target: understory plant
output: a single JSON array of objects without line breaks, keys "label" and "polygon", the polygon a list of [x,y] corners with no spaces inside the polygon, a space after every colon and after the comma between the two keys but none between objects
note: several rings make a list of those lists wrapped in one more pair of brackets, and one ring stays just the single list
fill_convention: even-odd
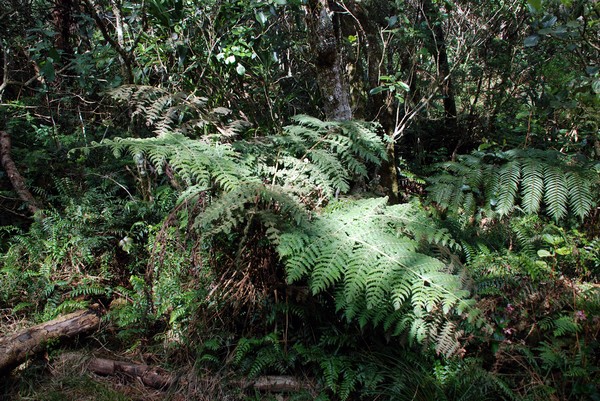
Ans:
[{"label": "understory plant", "polygon": [[597,288],[599,259],[594,247],[597,239],[582,234],[579,229],[584,218],[593,213],[598,187],[597,164],[580,156],[567,156],[556,152],[531,149],[489,153],[478,152],[441,165],[445,169],[431,178],[428,197],[442,217],[442,221],[460,245],[478,309],[487,323],[485,333],[467,324],[464,328],[475,336],[469,348],[471,354],[486,356],[491,371],[505,382],[520,399],[596,399],[599,361],[595,338],[600,328],[597,311],[600,292]]},{"label": "understory plant", "polygon": [[[369,165],[376,166],[386,157],[385,147],[374,125],[356,121],[326,122],[307,116],[298,116],[280,133],[247,139],[239,124],[235,134],[240,138],[230,143],[230,134],[196,103],[191,104],[183,95],[170,96],[152,90],[127,87],[116,92],[119,100],[124,90],[132,94],[136,112],[155,130],[156,137],[146,138],[120,138],[104,141],[101,146],[109,146],[119,158],[126,152],[139,163],[170,175],[170,180],[181,186],[178,213],[180,227],[192,228],[197,233],[199,258],[209,265],[215,279],[211,293],[230,300],[237,312],[250,313],[277,299],[277,292],[289,285],[306,286],[313,296],[328,293],[335,298],[335,309],[362,327],[378,327],[380,335],[405,336],[416,343],[430,343],[438,353],[449,355],[461,352],[460,333],[450,316],[470,316],[469,292],[464,289],[460,267],[452,262],[451,254],[456,245],[447,231],[436,224],[418,203],[388,206],[385,198],[357,200],[344,199],[355,184],[367,190]],[[202,126],[202,132],[190,130],[191,126]]]}]

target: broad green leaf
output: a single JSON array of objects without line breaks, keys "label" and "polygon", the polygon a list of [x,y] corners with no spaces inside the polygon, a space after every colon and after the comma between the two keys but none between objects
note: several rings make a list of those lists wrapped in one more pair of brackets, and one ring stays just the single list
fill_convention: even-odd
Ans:
[{"label": "broad green leaf", "polygon": [[256,11],[256,18],[258,22],[262,25],[264,25],[267,21],[267,17],[262,11],[258,11],[257,13]]},{"label": "broad green leaf", "polygon": [[41,63],[40,64],[40,75],[42,75],[49,82],[50,82],[54,81],[55,77],[55,70],[52,62],[48,59]]},{"label": "broad green leaf", "polygon": [[531,11],[534,12],[540,12],[542,9],[542,0],[528,0],[528,4]]},{"label": "broad green leaf", "polygon": [[373,95],[378,94],[388,89],[387,87],[383,86],[379,86],[374,88],[369,91],[369,94]]},{"label": "broad green leaf", "polygon": [[410,91],[410,86],[407,84],[401,81],[400,81],[396,83],[396,86],[405,91],[408,92]]},{"label": "broad green leaf", "polygon": [[600,67],[596,66],[587,66],[586,69],[586,73],[591,76],[597,75],[600,70]]},{"label": "broad green leaf", "polygon": [[570,255],[572,252],[570,248],[566,247],[560,247],[562,248],[558,248],[555,250],[556,254],[563,256]]},{"label": "broad green leaf", "polygon": [[563,242],[563,239],[557,236],[554,236],[550,234],[543,234],[542,237],[543,240],[547,243],[555,246]]},{"label": "broad green leaf", "polygon": [[538,256],[542,258],[548,257],[552,257],[553,255],[552,253],[544,249],[541,249],[537,251]]}]

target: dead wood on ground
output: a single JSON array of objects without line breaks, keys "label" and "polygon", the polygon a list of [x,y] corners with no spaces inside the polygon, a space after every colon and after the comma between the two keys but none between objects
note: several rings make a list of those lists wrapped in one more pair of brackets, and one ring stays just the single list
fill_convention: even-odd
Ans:
[{"label": "dead wood on ground", "polygon": [[79,335],[86,334],[97,329],[100,322],[99,316],[94,312],[90,310],[81,310],[23,330],[0,339],[0,376],[7,373],[24,362],[30,357],[45,350],[45,346],[49,341],[63,339],[72,338]]}]

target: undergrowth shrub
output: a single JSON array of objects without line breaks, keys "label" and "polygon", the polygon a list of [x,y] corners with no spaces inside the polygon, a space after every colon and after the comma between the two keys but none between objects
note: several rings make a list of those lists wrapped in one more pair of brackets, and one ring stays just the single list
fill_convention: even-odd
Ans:
[{"label": "undergrowth shrub", "polygon": [[[243,140],[244,132],[237,132],[242,138],[230,144],[231,137],[222,131],[197,104],[189,105],[185,97],[141,89],[124,88],[136,111],[155,129],[156,137],[143,139],[125,138],[104,141],[101,146],[109,146],[119,158],[127,151],[138,163],[141,159],[156,171],[168,173],[171,182],[181,185],[180,204],[203,204],[197,211],[180,214],[181,225],[191,227],[198,234],[201,258],[209,264],[215,278],[212,298],[229,299],[234,316],[245,315],[246,322],[266,304],[277,300],[278,288],[307,281],[313,295],[328,292],[335,297],[337,310],[343,312],[347,319],[382,328],[382,334],[407,335],[417,343],[431,342],[439,353],[452,354],[460,351],[460,330],[446,317],[455,313],[476,320],[469,312],[468,291],[464,291],[458,267],[449,260],[455,244],[446,229],[438,228],[418,204],[387,207],[385,198],[346,203],[333,201],[349,192],[353,184],[368,179],[369,166],[379,165],[386,156],[385,147],[377,132],[377,127],[363,122],[325,122],[309,116],[298,116],[278,134]],[[202,116],[204,135],[192,139],[186,125],[177,125],[174,121],[186,121],[187,112]],[[146,284],[155,288],[158,282],[152,281]],[[330,210],[322,212],[326,204],[331,204]],[[117,98],[124,98],[117,90]]]},{"label": "undergrowth shrub", "polygon": [[[534,400],[546,397],[556,397],[560,399],[593,399],[599,395],[594,384],[598,379],[600,362],[595,338],[600,326],[600,322],[597,318],[600,291],[596,285],[581,283],[581,275],[586,267],[593,263],[594,255],[585,249],[586,241],[574,230],[569,231],[545,222],[539,230],[526,230],[522,225],[541,222],[526,216],[522,222],[515,218],[514,230],[521,233],[516,237],[514,250],[501,252],[489,250],[471,259],[468,265],[473,281],[474,296],[478,301],[476,306],[488,323],[487,328],[492,331],[478,335],[484,340],[473,343],[473,347],[479,346],[481,355],[493,355],[493,360],[487,361],[493,365],[493,371],[502,377],[521,399]],[[468,332],[479,333],[479,329],[467,328]],[[517,375],[514,369],[515,364],[521,367]],[[531,236],[520,235],[527,232],[536,232]]]},{"label": "undergrowth shrub", "polygon": [[147,259],[147,253],[143,247],[148,238],[148,226],[162,213],[158,210],[166,204],[149,205],[145,202],[125,199],[115,196],[113,188],[105,192],[98,188],[83,190],[74,187],[70,180],[57,181],[58,195],[54,201],[57,207],[44,210],[44,216],[32,223],[28,230],[12,237],[9,248],[3,257],[0,272],[0,280],[8,284],[11,290],[3,294],[4,307],[11,307],[14,313],[32,312],[39,314],[39,318],[46,320],[59,314],[83,308],[94,302],[106,303],[112,300],[114,289],[140,267],[136,259]]},{"label": "undergrowth shrub", "polygon": [[[598,192],[598,164],[579,155],[568,155],[549,150],[524,149],[501,152],[476,152],[439,165],[444,170],[429,179],[428,198],[459,245],[474,297],[485,324],[478,328],[465,321],[461,327],[475,339],[467,348],[468,353],[484,356],[483,365],[489,366],[494,377],[501,377],[518,399],[530,400],[547,399],[595,399],[598,395],[594,382],[598,380],[598,356],[595,338],[600,321],[592,317],[596,312],[596,304],[600,291],[595,284],[586,284],[583,280],[598,282],[598,256],[594,246],[596,239],[582,234],[578,229],[593,212]],[[514,366],[520,366],[517,374]]]}]

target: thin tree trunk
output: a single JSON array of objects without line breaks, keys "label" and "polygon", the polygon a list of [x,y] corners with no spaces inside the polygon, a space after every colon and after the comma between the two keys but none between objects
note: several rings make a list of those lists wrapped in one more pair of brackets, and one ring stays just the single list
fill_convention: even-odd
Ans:
[{"label": "thin tree trunk", "polygon": [[126,83],[133,83],[134,80],[132,66],[133,61],[132,56],[119,42],[120,38],[118,37],[116,42],[110,34],[104,20],[99,13],[96,5],[93,0],[83,0],[86,8],[96,23],[103,37],[119,55],[119,59],[123,72],[123,77]]},{"label": "thin tree trunk", "polygon": [[423,12],[430,26],[435,54],[438,72],[438,77],[440,84],[440,88],[443,98],[443,103],[445,114],[445,119],[446,127],[452,132],[456,131],[457,120],[457,110],[455,98],[455,94],[448,56],[444,30],[439,17],[440,13],[434,6],[431,0],[424,0],[423,5]]},{"label": "thin tree trunk", "polygon": [[88,310],[83,310],[66,315],[45,323],[26,329],[4,338],[0,338],[0,376],[7,373],[11,370],[24,362],[30,357],[44,350],[46,345],[49,341],[73,337],[96,330],[101,319],[92,311]]},{"label": "thin tree trunk", "polygon": [[[380,33],[380,24],[387,24],[384,18],[389,15],[390,10],[383,4],[371,5],[370,9],[365,8],[362,3],[354,1],[347,1],[342,4],[350,17],[346,16],[344,18],[358,26],[359,33],[362,34],[361,49],[364,58],[366,69],[366,80],[365,84],[367,91],[379,86],[380,69],[384,56]],[[397,158],[393,136],[395,126],[394,121],[395,114],[394,109],[395,99],[390,99],[389,93],[369,94],[366,104],[365,115],[360,117],[368,120],[376,119],[381,123],[384,133],[389,139],[387,148],[388,160],[384,161],[379,171],[381,179],[380,183],[392,204],[398,203],[400,197],[396,167],[397,163]]]},{"label": "thin tree trunk", "polygon": [[56,48],[62,50],[65,56],[69,58],[74,54],[71,42],[71,34],[74,20],[73,17],[74,5],[73,0],[61,0],[56,2],[53,11],[53,20],[57,33],[55,37],[55,44]]},{"label": "thin tree trunk", "polygon": [[25,184],[25,180],[21,175],[14,162],[11,155],[11,139],[9,134],[5,131],[0,131],[0,161],[15,191],[21,200],[25,202],[30,212],[35,215],[40,209],[35,199]]}]

